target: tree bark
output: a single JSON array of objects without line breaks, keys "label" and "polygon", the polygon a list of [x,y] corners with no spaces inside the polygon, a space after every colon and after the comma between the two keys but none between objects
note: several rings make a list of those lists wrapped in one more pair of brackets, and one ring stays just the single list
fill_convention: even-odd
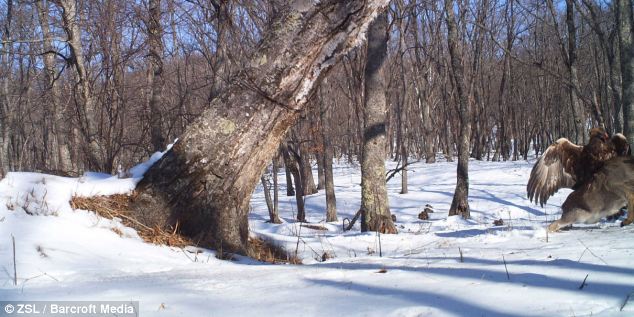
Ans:
[{"label": "tree bark", "polygon": [[296,152],[292,152],[285,143],[282,143],[281,149],[283,156],[285,165],[292,176],[295,187],[294,196],[295,194],[296,200],[297,212],[296,217],[297,221],[306,222],[305,215],[304,192],[301,169],[299,162],[300,162],[300,158]]},{"label": "tree bark", "polygon": [[584,108],[577,93],[581,86],[578,79],[577,58],[577,41],[576,28],[574,18],[574,5],[573,0],[566,0],[566,22],[568,34],[568,53],[567,64],[571,86],[569,89],[569,97],[571,104],[574,122],[577,133],[577,143],[585,144],[588,137],[588,129],[585,128],[584,123]]},{"label": "tree bark", "polygon": [[66,60],[74,69],[77,81],[76,87],[78,96],[75,97],[78,107],[77,111],[80,119],[80,130],[84,140],[84,147],[83,151],[88,159],[89,168],[99,171],[106,171],[110,172],[113,166],[105,166],[104,159],[105,154],[100,141],[99,130],[97,119],[98,114],[95,97],[92,91],[85,64],[79,19],[75,0],[52,0],[62,10],[62,20],[63,28],[67,36],[67,41],[70,55]]},{"label": "tree bark", "polygon": [[270,190],[271,190],[270,177],[263,174],[261,177],[261,183],[263,187],[264,197],[265,195],[265,200],[269,214],[269,222],[277,224],[281,223],[278,214],[276,207],[272,198]]},{"label": "tree bark", "polygon": [[49,25],[49,12],[48,1],[42,0],[36,2],[40,26],[42,30],[44,55],[43,53],[44,73],[49,92],[50,115],[52,118],[52,129],[51,134],[52,148],[51,152],[54,169],[58,172],[65,174],[77,172],[73,170],[69,146],[69,139],[70,131],[63,127],[69,123],[65,121],[65,110],[59,102],[60,91],[55,78],[56,74],[55,67],[55,53],[52,43]]},{"label": "tree bark", "polygon": [[147,56],[149,68],[147,78],[150,91],[148,101],[148,108],[150,120],[150,133],[151,143],[154,151],[162,151],[165,146],[165,139],[162,133],[162,124],[161,113],[162,95],[164,83],[163,72],[163,30],[161,22],[161,0],[149,0],[148,7],[149,15],[147,23],[147,31],[149,51]]},{"label": "tree bark", "polygon": [[622,82],[621,80],[622,104],[624,123],[624,133],[630,144],[634,144],[634,53],[634,47],[632,39],[633,25],[633,15],[631,1],[627,0],[615,0],[617,16],[618,33],[620,50],[620,59]]},{"label": "tree bark", "polygon": [[361,167],[362,178],[361,182],[362,188],[361,206],[362,212],[361,231],[378,231],[382,233],[397,233],[396,229],[391,218],[385,179],[386,119],[387,107],[383,74],[381,72],[386,60],[388,35],[387,28],[387,13],[382,13],[370,26],[368,33],[367,56],[366,67],[364,75],[365,81],[364,118],[363,149]]},{"label": "tree bark", "polygon": [[298,146],[299,152],[299,159],[298,161],[300,169],[302,183],[303,192],[305,196],[315,194],[318,192],[317,188],[315,185],[309,151],[306,148],[305,142],[300,142]]},{"label": "tree bark", "polygon": [[281,223],[281,220],[279,218],[279,188],[278,181],[279,165],[278,160],[279,162],[279,155],[275,154],[272,161],[273,191],[273,205],[274,217],[270,220],[275,223]]},{"label": "tree bark", "polygon": [[292,175],[291,171],[289,167],[285,161],[285,169],[286,185],[287,183],[286,190],[286,195],[289,196],[294,196],[295,194],[295,190],[293,184]]},{"label": "tree bark", "polygon": [[11,27],[13,11],[13,0],[7,0],[7,7],[6,18],[2,32],[2,51],[0,51],[0,71],[4,74],[0,80],[0,167],[0,179],[11,170],[9,151],[9,146],[10,140],[9,136],[10,118],[13,117],[11,113],[9,90],[9,85],[11,70],[9,59],[12,48],[12,43],[10,43]]},{"label": "tree bark", "polygon": [[449,212],[449,216],[460,215],[465,219],[470,217],[470,210],[468,202],[469,178],[468,171],[469,149],[471,128],[469,99],[464,76],[463,58],[458,37],[456,21],[454,13],[454,5],[452,0],[445,0],[444,5],[446,14],[448,35],[447,39],[449,49],[452,74],[455,83],[455,87],[458,97],[459,108],[460,130],[458,149],[457,183],[452,202]]},{"label": "tree bark", "polygon": [[386,0],[364,1],[325,0],[313,5],[303,1],[283,4],[272,19],[270,30],[265,34],[248,65],[232,79],[233,85],[224,90],[196,120],[190,124],[174,146],[156,163],[151,167],[137,187],[137,194],[133,207],[136,216],[145,217],[145,221],[163,226],[173,226],[179,222],[182,234],[192,237],[199,237],[202,245],[213,247],[227,252],[246,253],[248,237],[248,214],[250,197],[265,166],[269,162],[287,131],[294,122],[312,94],[316,85],[339,57],[361,42],[368,25],[376,15],[387,4]]},{"label": "tree bark", "polygon": [[321,157],[323,161],[324,186],[326,193],[326,222],[330,222],[337,221],[336,199],[334,187],[333,168],[333,151],[330,137],[327,132],[326,126],[329,122],[329,113],[324,103],[323,98],[320,98],[320,116],[321,128],[320,126],[322,145],[323,153]]}]

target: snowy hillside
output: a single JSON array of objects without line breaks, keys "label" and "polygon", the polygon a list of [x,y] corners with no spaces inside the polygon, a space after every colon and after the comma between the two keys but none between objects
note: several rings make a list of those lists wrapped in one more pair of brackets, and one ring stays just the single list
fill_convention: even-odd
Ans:
[{"label": "snowy hillside", "polygon": [[[398,235],[380,235],[359,232],[358,223],[352,231],[342,232],[342,218],[352,218],[360,203],[360,175],[358,168],[340,164],[334,169],[339,222],[325,223],[325,196],[323,192],[306,198],[307,218],[311,224],[324,226],[328,231],[306,228],[294,222],[294,197],[284,197],[284,175],[280,174],[280,209],[284,224],[267,224],[268,214],[261,187],[253,194],[250,222],[252,234],[275,241],[302,258],[304,265],[271,265],[240,257],[235,261],[217,260],[214,251],[172,248],[144,243],[132,229],[122,227],[119,222],[98,217],[92,212],[71,210],[67,200],[73,195],[91,195],[129,192],[135,185],[147,164],[132,172],[136,178],[124,179],[94,173],[75,179],[30,173],[11,173],[0,182],[0,300],[109,300],[140,301],[141,316],[522,316],[634,316],[634,303],[623,304],[634,290],[634,226],[619,228],[620,220],[589,226],[577,226],[569,231],[547,235],[545,226],[560,215],[559,206],[569,191],[559,192],[543,210],[525,199],[525,186],[531,166],[529,162],[470,162],[470,201],[472,220],[446,217],[455,184],[455,163],[415,164],[410,168],[409,194],[400,195],[400,179],[394,177],[389,184],[391,212],[397,216]],[[18,286],[13,285],[12,235],[16,243]],[[428,221],[419,220],[417,216],[427,203],[435,209]],[[494,227],[493,220],[503,219],[504,225]]]}]

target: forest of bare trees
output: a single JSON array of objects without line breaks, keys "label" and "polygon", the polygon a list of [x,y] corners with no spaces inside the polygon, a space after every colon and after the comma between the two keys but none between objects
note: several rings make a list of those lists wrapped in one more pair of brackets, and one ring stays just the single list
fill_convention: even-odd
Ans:
[{"label": "forest of bare trees", "polygon": [[[368,150],[367,136],[375,132],[385,136],[378,153],[399,163],[403,193],[407,192],[407,163],[414,161],[458,160],[458,184],[450,213],[468,217],[468,160],[521,160],[537,155],[560,136],[583,144],[590,126],[603,126],[611,133],[622,132],[634,142],[633,10],[631,1],[573,0],[558,1],[512,0],[461,1],[393,0],[379,19],[384,19],[385,55],[381,68],[369,75],[371,44],[351,47],[332,67],[316,87],[305,88],[311,94],[291,108],[293,125],[279,145],[273,137],[259,139],[274,151],[273,169],[285,169],[288,181],[292,174],[295,186],[288,186],[286,195],[297,195],[298,220],[302,220],[302,197],[325,187],[329,197],[328,219],[337,220],[332,176],[332,160],[361,162]],[[180,137],[201,137],[186,130],[209,106],[227,104],[226,112],[216,117],[230,116],[232,101],[242,91],[274,103],[289,97],[284,94],[273,100],[276,71],[284,72],[279,67],[270,69],[266,76],[259,74],[272,57],[260,52],[277,52],[264,41],[267,34],[278,34],[285,1],[235,0],[35,0],[31,1],[1,0],[0,5],[0,177],[11,171],[39,171],[62,175],[78,175],[88,170],[112,173],[120,167],[126,169]],[[385,98],[387,116],[379,132],[367,130],[376,118],[367,116],[367,99]],[[276,222],[276,193],[268,199],[272,222]],[[235,130],[233,121],[219,121],[217,129]],[[281,49],[289,59],[301,57],[297,49]],[[377,212],[389,228],[389,210]],[[319,179],[312,179],[311,166],[317,162]],[[266,188],[274,180],[256,175]],[[206,171],[220,177],[223,171]],[[337,28],[323,28],[335,35]],[[278,127],[271,118],[271,129]]]}]

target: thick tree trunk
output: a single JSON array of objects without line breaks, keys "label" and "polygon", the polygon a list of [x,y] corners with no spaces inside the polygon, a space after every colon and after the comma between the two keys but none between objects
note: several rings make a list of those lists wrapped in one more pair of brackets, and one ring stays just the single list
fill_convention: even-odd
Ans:
[{"label": "thick tree trunk", "polygon": [[389,206],[385,178],[386,118],[387,108],[383,75],[381,71],[386,60],[388,35],[387,30],[387,13],[382,13],[371,25],[368,31],[367,60],[364,77],[365,81],[364,127],[363,140],[363,150],[361,162],[362,179],[361,183],[362,187],[361,207],[362,211],[361,231],[378,231],[382,233],[396,233],[396,228],[392,221]]},{"label": "thick tree trunk", "polygon": [[634,47],[632,39],[633,25],[633,15],[631,1],[627,0],[615,0],[617,16],[618,31],[620,48],[620,59],[622,82],[621,80],[622,90],[622,104],[624,123],[624,132],[630,144],[634,144]]},{"label": "thick tree trunk", "polygon": [[469,178],[468,170],[469,152],[469,147],[471,128],[469,99],[464,76],[463,56],[459,44],[456,21],[454,13],[454,6],[452,0],[445,0],[444,4],[446,13],[448,34],[448,42],[451,64],[452,74],[456,87],[459,105],[460,129],[460,134],[458,140],[458,152],[457,183],[451,206],[449,212],[449,216],[456,215],[460,215],[465,219],[470,217],[470,210],[468,202]]},{"label": "thick tree trunk", "polygon": [[265,34],[247,68],[242,70],[232,81],[233,85],[222,92],[201,115],[186,130],[169,152],[150,168],[137,187],[137,194],[133,206],[136,216],[143,217],[146,223],[168,226],[178,223],[182,233],[192,237],[199,237],[202,245],[218,248],[228,252],[246,253],[248,236],[248,214],[250,197],[265,166],[270,160],[288,129],[294,122],[326,71],[342,55],[361,42],[368,25],[387,3],[387,0],[363,1],[324,0],[315,5],[300,1],[282,5],[271,22],[271,29]]},{"label": "thick tree trunk", "polygon": [[148,108],[150,120],[150,133],[151,143],[154,151],[162,151],[165,146],[165,139],[162,133],[161,107],[162,101],[162,93],[164,84],[163,71],[163,30],[161,22],[161,0],[149,0],[149,15],[147,23],[147,31],[149,51],[147,58],[149,67],[147,78],[150,91],[148,101]]}]

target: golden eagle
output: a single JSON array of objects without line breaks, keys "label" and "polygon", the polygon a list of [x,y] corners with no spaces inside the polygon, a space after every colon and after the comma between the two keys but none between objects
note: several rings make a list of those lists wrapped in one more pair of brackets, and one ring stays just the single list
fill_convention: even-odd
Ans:
[{"label": "golden eagle", "polygon": [[557,140],[554,144],[550,145],[533,166],[527,186],[527,193],[530,200],[543,206],[552,195],[562,188],[568,188],[577,189],[591,179],[593,175],[603,167],[605,162],[616,156],[625,156],[629,154],[630,149],[626,138],[621,134],[616,134],[610,138],[603,128],[592,128],[590,132],[590,139],[587,145],[581,146],[575,144],[564,138]]}]

